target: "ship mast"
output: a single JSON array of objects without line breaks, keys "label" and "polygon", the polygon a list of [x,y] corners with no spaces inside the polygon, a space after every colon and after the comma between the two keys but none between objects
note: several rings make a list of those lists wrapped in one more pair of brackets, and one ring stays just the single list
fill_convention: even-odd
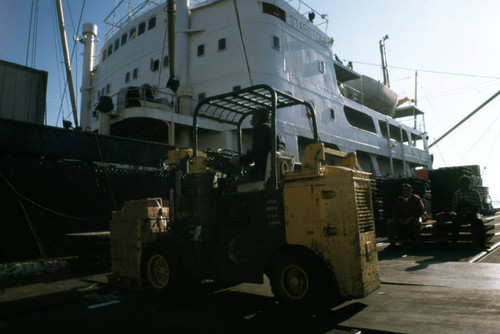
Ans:
[{"label": "ship mast", "polygon": [[175,69],[175,9],[174,11],[175,5],[175,0],[167,0],[167,8],[168,42],[169,63],[170,69],[170,77],[167,83],[167,88],[170,88],[176,95],[179,84],[179,80],[176,79],[175,74],[176,76]]},{"label": "ship mast", "polygon": [[387,65],[387,60],[386,53],[385,42],[389,37],[390,36],[386,35],[379,41],[380,53],[381,51],[382,66],[384,85],[390,89],[389,76]]},{"label": "ship mast", "polygon": [[73,85],[69,55],[64,24],[64,20],[63,15],[61,0],[56,0],[56,5],[58,17],[59,26],[61,41],[63,48],[67,78],[68,86],[72,108],[72,111],[74,120],[75,128],[78,127],[78,119],[76,105],[76,100]]}]

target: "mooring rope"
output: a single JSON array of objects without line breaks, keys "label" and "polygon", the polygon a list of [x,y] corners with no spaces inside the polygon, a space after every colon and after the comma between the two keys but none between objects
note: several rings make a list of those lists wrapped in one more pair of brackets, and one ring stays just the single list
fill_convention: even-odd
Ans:
[{"label": "mooring rope", "polygon": [[46,207],[30,199],[22,194],[18,191],[16,189],[9,181],[4,174],[0,171],[0,175],[6,184],[10,187],[14,194],[15,194],[27,202],[35,206],[58,216],[75,220],[88,221],[93,221],[99,219],[103,219],[101,218],[87,218],[77,217],[65,214]]}]

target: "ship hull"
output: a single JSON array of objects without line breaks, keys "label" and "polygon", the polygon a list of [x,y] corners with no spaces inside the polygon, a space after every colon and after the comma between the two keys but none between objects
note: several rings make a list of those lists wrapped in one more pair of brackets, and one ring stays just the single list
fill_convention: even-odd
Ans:
[{"label": "ship hull", "polygon": [[135,199],[154,197],[167,198],[168,174],[159,168],[170,147],[162,144],[85,133],[15,121],[0,120],[0,262],[22,260],[47,256],[51,257],[73,255],[71,247],[66,241],[69,234],[109,230],[109,222],[112,211],[121,209],[124,201]]}]

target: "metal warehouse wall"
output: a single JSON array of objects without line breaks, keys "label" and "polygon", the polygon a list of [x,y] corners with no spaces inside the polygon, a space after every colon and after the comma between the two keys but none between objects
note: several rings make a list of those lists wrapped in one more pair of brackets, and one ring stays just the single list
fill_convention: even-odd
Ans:
[{"label": "metal warehouse wall", "polygon": [[46,107],[46,96],[48,72],[38,70],[12,63],[0,60],[0,118],[4,118],[22,121],[39,124],[43,124]]}]

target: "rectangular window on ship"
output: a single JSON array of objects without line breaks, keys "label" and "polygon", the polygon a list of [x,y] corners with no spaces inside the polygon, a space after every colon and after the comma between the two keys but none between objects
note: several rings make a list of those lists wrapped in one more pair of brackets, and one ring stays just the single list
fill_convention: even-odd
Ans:
[{"label": "rectangular window on ship", "polygon": [[154,17],[150,19],[148,23],[148,30],[150,30],[154,28],[156,24],[156,17]]},{"label": "rectangular window on ship", "polygon": [[221,51],[225,50],[226,48],[226,39],[224,38],[218,40],[218,50]]},{"label": "rectangular window on ship", "polygon": [[282,9],[279,7],[272,4],[266,2],[262,2],[262,12],[265,14],[271,15],[276,17],[285,22],[286,22],[286,12]]},{"label": "rectangular window on ship", "polygon": [[146,24],[147,23],[143,22],[139,24],[138,31],[138,35],[142,35],[145,32],[146,28]]},{"label": "rectangular window on ship", "polygon": [[272,45],[273,48],[277,50],[280,50],[280,38],[277,36],[273,36]]},{"label": "rectangular window on ship", "polygon": [[199,46],[198,44],[197,51],[197,56],[199,57],[204,55],[204,44],[200,44]]}]

